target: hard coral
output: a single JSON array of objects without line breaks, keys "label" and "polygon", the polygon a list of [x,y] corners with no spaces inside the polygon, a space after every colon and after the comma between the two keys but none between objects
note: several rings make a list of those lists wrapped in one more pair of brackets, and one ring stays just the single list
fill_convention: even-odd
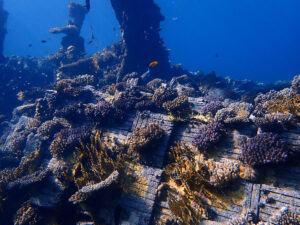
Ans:
[{"label": "hard coral", "polygon": [[112,185],[112,183],[116,181],[117,180],[119,175],[118,171],[114,171],[104,180],[98,183],[94,184],[87,185],[83,187],[70,197],[69,200],[71,202],[74,204],[87,200],[94,192],[98,192],[107,188]]},{"label": "hard coral", "polygon": [[202,109],[202,112],[204,115],[211,114],[213,117],[217,111],[223,108],[224,108],[224,107],[221,101],[211,101],[206,104],[205,105]]},{"label": "hard coral", "polygon": [[249,122],[249,116],[253,108],[252,104],[244,102],[235,102],[237,103],[232,103],[230,104],[225,108],[218,110],[215,116],[215,120],[222,122],[229,125],[234,124],[238,124],[245,123]]},{"label": "hard coral", "polygon": [[61,129],[66,128],[71,128],[71,126],[68,122],[68,121],[62,118],[54,118],[53,120],[49,120],[45,122],[38,128],[37,133],[40,137],[49,138],[53,137],[55,133],[58,133]]},{"label": "hard coral", "polygon": [[291,123],[293,118],[294,118],[293,114],[289,113],[285,113],[275,112],[276,113],[272,113],[264,114],[263,117],[257,117],[253,116],[252,119],[256,126],[260,127],[261,128],[265,131],[271,131],[275,132],[276,131],[280,131],[285,128],[289,126]]},{"label": "hard coral", "polygon": [[152,101],[154,102],[157,107],[162,107],[165,102],[174,100],[178,95],[176,90],[168,88],[161,88],[157,89],[152,97]]},{"label": "hard coral", "polygon": [[90,104],[85,110],[87,115],[91,120],[94,123],[100,125],[104,124],[110,120],[113,116],[114,110],[111,104],[104,100],[101,100],[95,105]]},{"label": "hard coral", "polygon": [[148,149],[152,146],[152,147],[156,145],[162,139],[164,131],[163,130],[158,124],[154,123],[153,123],[146,126],[148,127],[142,128],[136,128],[133,133],[132,136],[129,141],[129,151],[132,152],[141,152]]},{"label": "hard coral", "polygon": [[91,130],[87,127],[85,126],[81,126],[83,127],[68,129],[64,129],[59,132],[55,134],[55,138],[52,142],[49,148],[51,152],[52,156],[57,157],[55,158],[60,158],[73,151],[76,146],[79,146],[81,140],[82,142],[86,141],[90,138],[91,134]]},{"label": "hard coral", "polygon": [[180,96],[171,101],[164,102],[163,104],[163,108],[174,117],[176,118],[180,118],[184,119],[188,117],[191,112],[191,108],[190,104],[188,100],[188,97],[184,96]]},{"label": "hard coral", "polygon": [[300,224],[300,217],[299,213],[295,212],[294,212],[288,207],[283,207],[280,211],[270,218],[270,224],[279,225],[296,225]]},{"label": "hard coral", "polygon": [[68,105],[59,110],[56,110],[54,114],[57,117],[65,118],[67,120],[72,123],[77,123],[83,120],[84,118],[84,108],[83,104],[79,103],[80,104],[76,104]]},{"label": "hard coral", "polygon": [[288,157],[288,153],[285,145],[283,141],[281,140],[279,135],[272,133],[263,133],[249,139],[246,143],[242,145],[242,150],[241,161],[245,164],[253,166],[261,166],[269,164],[277,164],[282,163],[286,161]]},{"label": "hard coral", "polygon": [[216,122],[210,122],[210,123],[199,128],[198,134],[193,141],[192,144],[198,148],[200,150],[207,150],[215,144],[217,144],[221,139],[224,133],[224,127],[222,123]]},{"label": "hard coral", "polygon": [[275,91],[273,90],[265,94],[261,94],[256,97],[255,100],[255,111],[253,111],[257,114],[266,113],[273,113],[277,112],[286,113],[290,113],[296,116],[300,116],[300,96],[294,89],[290,88],[287,88],[280,91]]},{"label": "hard coral", "polygon": [[27,201],[23,203],[21,207],[17,212],[14,219],[14,225],[30,225],[39,224],[39,223],[41,220],[41,218],[38,208],[34,206],[28,201]]},{"label": "hard coral", "polygon": [[291,83],[291,87],[295,93],[296,92],[298,94],[300,94],[300,75],[298,75],[294,77]]},{"label": "hard coral", "polygon": [[87,144],[81,143],[80,147],[77,147],[72,159],[73,163],[72,179],[73,179],[79,191],[68,200],[72,201],[74,204],[84,200],[89,197],[88,190],[99,190],[105,183],[107,184],[110,179],[113,182],[116,178],[116,174],[122,170],[121,159],[117,147],[110,148],[105,144],[101,141],[100,136],[101,132],[97,132],[96,135],[91,137],[91,142]]}]

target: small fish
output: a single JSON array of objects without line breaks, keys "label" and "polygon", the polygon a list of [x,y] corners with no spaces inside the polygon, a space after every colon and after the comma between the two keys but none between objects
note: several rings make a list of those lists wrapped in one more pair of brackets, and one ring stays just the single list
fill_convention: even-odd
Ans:
[{"label": "small fish", "polygon": [[86,1],[86,5],[85,6],[88,12],[90,11],[90,0],[86,0],[85,3]]},{"label": "small fish", "polygon": [[90,44],[94,41],[92,40],[90,40],[89,39],[88,44]]},{"label": "small fish", "polygon": [[28,47],[32,47],[32,44],[28,44]]},{"label": "small fish", "polygon": [[149,66],[151,68],[153,68],[157,66],[158,65],[158,61],[154,61],[150,63]]},{"label": "small fish", "polygon": [[150,69],[148,69],[145,73],[141,75],[141,78],[144,79],[145,79],[145,78],[150,76]]},{"label": "small fish", "polygon": [[46,43],[48,41],[44,40],[39,41],[42,43]]},{"label": "small fish", "polygon": [[94,27],[90,26],[90,35],[92,40],[96,39],[95,38],[93,30],[93,28]]}]

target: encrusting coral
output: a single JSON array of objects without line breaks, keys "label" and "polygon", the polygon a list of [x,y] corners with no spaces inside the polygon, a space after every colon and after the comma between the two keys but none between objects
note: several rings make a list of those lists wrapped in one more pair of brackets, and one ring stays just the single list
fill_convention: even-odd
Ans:
[{"label": "encrusting coral", "polygon": [[163,129],[157,124],[153,123],[144,128],[141,128],[137,127],[134,131],[131,138],[129,140],[129,152],[137,152],[141,153],[146,150],[147,150],[151,147],[152,147],[156,146],[163,137],[164,133]]},{"label": "encrusting coral", "polygon": [[255,166],[260,166],[274,164],[278,164],[286,162],[288,158],[288,151],[286,146],[284,142],[283,142],[278,134],[270,133],[261,133],[254,137],[247,140],[242,146],[242,154],[240,159],[244,163],[248,165]]}]

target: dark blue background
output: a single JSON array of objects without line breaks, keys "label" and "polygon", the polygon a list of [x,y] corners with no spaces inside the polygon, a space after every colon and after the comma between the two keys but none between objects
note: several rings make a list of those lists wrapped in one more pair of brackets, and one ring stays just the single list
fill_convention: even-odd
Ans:
[{"label": "dark blue background", "polygon": [[[172,0],[157,0],[166,19],[162,24],[163,29],[161,33],[170,52],[171,63],[182,63],[184,67],[192,71],[201,70],[206,73],[215,70],[219,75],[233,77],[239,79],[251,79],[261,81],[287,80],[300,73],[300,0],[294,0]],[[10,13],[8,23],[8,33],[5,44],[5,54],[42,56],[56,52],[60,45],[61,35],[52,35],[47,33],[48,28],[65,25],[68,18],[67,11],[68,0],[4,0],[6,10]],[[118,30],[118,24],[111,9],[109,0],[91,0],[91,10],[86,19],[82,32],[87,42],[90,38],[90,26],[92,25],[97,40],[87,47],[87,53],[91,54],[120,39],[120,34]],[[47,39],[47,44],[40,43],[40,39]],[[31,48],[27,47],[29,43],[33,45]]]}]

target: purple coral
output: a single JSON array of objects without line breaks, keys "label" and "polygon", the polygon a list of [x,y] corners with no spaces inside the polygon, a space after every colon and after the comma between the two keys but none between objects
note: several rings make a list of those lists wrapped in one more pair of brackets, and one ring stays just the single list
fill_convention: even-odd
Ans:
[{"label": "purple coral", "polygon": [[295,92],[299,94],[300,92],[300,75],[298,75],[294,77],[291,83],[291,87]]},{"label": "purple coral", "polygon": [[288,153],[285,145],[283,141],[281,140],[279,135],[272,133],[261,133],[254,137],[249,139],[244,145],[243,143],[242,150],[241,161],[246,164],[253,166],[260,166],[270,164],[277,164],[282,163],[286,161],[288,157]]},{"label": "purple coral", "polygon": [[104,100],[100,100],[96,105],[91,105],[91,106],[87,108],[87,113],[89,117],[94,123],[98,124],[102,124],[108,121],[109,117],[112,116],[113,110],[114,110],[111,104]]},{"label": "purple coral", "polygon": [[60,157],[64,156],[71,151],[80,144],[80,141],[84,141],[82,142],[88,141],[91,135],[91,130],[89,127],[83,126],[82,127],[69,129],[64,129],[54,135],[55,139],[52,142],[50,146],[50,150],[53,156],[56,157]]},{"label": "purple coral", "polygon": [[162,107],[163,103],[165,102],[174,100],[178,95],[177,91],[175,89],[165,88],[161,88],[157,89],[152,97],[152,101],[154,102],[157,107]]},{"label": "purple coral", "polygon": [[216,115],[214,114],[220,109],[224,108],[224,107],[221,101],[212,101],[208,103],[202,108],[202,112],[204,115],[208,115],[206,114],[211,113],[212,115]]},{"label": "purple coral", "polygon": [[192,143],[195,146],[200,150],[208,150],[213,144],[217,144],[221,139],[223,135],[224,127],[222,123],[216,122],[212,122],[200,128],[198,132],[199,133],[195,138]]}]

